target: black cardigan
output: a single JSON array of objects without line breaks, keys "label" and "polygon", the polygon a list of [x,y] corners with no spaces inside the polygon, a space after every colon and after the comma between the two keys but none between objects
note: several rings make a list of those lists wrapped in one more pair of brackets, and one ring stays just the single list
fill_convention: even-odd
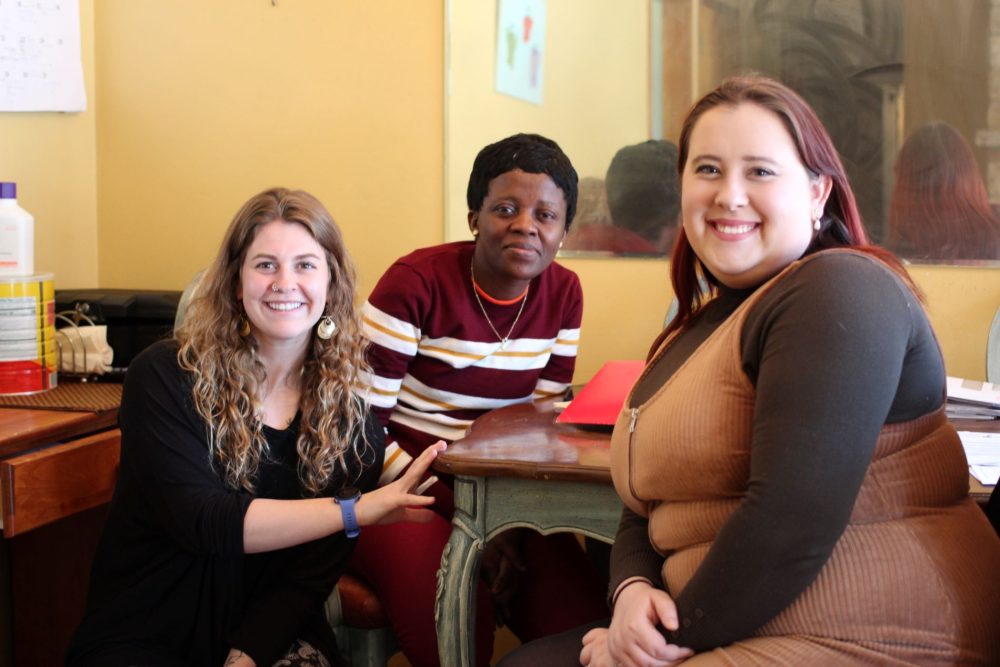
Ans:
[{"label": "black cardigan", "polygon": [[[85,617],[70,647],[67,659],[71,665],[221,665],[231,647],[242,649],[260,665],[270,665],[284,655],[295,639],[304,639],[335,661],[336,642],[323,616],[323,605],[350,558],[355,544],[341,533],[286,549],[257,554],[243,554],[243,520],[253,497],[291,499],[306,497],[296,472],[299,415],[285,431],[263,427],[272,457],[260,468],[255,495],[228,489],[209,461],[205,424],[193,407],[191,376],[178,366],[176,341],[155,343],[132,362],[127,376],[119,418],[122,435],[121,465],[109,517],[95,556]],[[323,495],[329,496],[346,483],[372,490],[380,473],[384,449],[382,430],[373,416],[368,415],[368,447],[361,463],[348,456],[349,474],[339,469]]]}]

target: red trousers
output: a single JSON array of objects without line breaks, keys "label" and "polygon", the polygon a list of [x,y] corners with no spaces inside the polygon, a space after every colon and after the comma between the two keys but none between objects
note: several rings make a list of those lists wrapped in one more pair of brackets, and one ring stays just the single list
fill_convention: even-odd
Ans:
[{"label": "red trousers", "polygon": [[[439,663],[434,612],[437,577],[442,552],[451,532],[450,520],[437,514],[428,524],[401,523],[388,526],[369,526],[362,531],[350,568],[374,588],[387,611],[404,654],[413,667],[436,667]],[[511,603],[510,629],[523,642],[567,630],[609,615],[600,578],[573,535],[565,533],[545,536],[529,530],[522,547],[527,569],[520,574],[518,588]],[[491,595],[481,579],[477,593],[476,666],[487,667],[492,654],[495,623]]]}]

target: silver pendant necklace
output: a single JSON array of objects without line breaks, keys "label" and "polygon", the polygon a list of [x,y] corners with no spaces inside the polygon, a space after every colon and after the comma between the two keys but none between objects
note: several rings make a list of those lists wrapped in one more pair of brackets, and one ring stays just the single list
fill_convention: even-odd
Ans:
[{"label": "silver pendant necklace", "polygon": [[521,304],[517,314],[506,336],[501,336],[488,315],[479,294],[474,272],[474,260],[470,267],[470,274],[473,294],[487,323],[497,338],[500,343],[499,350],[504,351],[507,344],[525,307],[528,295],[528,288],[526,288],[521,300]]}]

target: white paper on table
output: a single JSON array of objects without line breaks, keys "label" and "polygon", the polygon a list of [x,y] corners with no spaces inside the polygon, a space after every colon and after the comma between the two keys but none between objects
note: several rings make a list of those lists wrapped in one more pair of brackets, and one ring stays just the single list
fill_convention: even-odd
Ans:
[{"label": "white paper on table", "polygon": [[982,484],[988,486],[993,486],[997,484],[1000,479],[1000,466],[991,466],[969,465],[970,473]]},{"label": "white paper on table", "polygon": [[968,431],[959,431],[958,434],[961,440],[969,465],[970,473],[984,485],[996,485],[1000,476],[1000,433],[988,433]]}]

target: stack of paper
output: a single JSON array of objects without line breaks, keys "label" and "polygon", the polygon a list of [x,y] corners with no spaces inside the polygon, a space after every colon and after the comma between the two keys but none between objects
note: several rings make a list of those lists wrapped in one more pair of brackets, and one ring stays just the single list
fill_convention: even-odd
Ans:
[{"label": "stack of paper", "polygon": [[1000,433],[990,433],[963,431],[958,431],[968,460],[971,474],[984,485],[996,485],[1000,476]]},{"label": "stack of paper", "polygon": [[1000,386],[991,383],[948,376],[947,381],[947,401],[946,410],[950,419],[967,419],[986,420],[1000,418]]}]

